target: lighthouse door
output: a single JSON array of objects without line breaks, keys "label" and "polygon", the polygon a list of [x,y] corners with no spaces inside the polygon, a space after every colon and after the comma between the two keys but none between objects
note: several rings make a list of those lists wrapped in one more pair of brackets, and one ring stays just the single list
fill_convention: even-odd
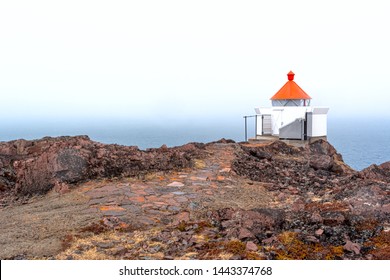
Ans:
[{"label": "lighthouse door", "polygon": [[272,122],[271,115],[267,114],[269,115],[262,115],[262,135],[271,135],[272,133]]}]

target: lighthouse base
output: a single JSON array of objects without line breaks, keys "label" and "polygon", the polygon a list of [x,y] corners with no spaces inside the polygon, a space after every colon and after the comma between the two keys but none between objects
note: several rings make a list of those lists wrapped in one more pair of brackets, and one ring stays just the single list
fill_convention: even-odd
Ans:
[{"label": "lighthouse base", "polygon": [[255,143],[268,142],[277,141],[277,140],[285,142],[287,144],[292,145],[298,147],[303,147],[308,144],[310,144],[321,139],[327,141],[327,137],[325,136],[314,137],[310,137],[306,140],[286,139],[279,138],[279,136],[269,135],[258,135],[254,138],[251,138],[247,141],[250,143]]}]

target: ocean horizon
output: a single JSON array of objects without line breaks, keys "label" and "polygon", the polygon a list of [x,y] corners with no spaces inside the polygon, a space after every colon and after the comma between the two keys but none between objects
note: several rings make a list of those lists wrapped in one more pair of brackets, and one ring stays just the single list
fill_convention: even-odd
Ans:
[{"label": "ocean horizon", "polygon": [[[245,141],[244,119],[237,119],[231,120],[219,120],[207,122],[185,121],[178,123],[173,122],[159,123],[126,120],[104,120],[94,121],[90,120],[77,122],[73,121],[24,121],[18,121],[16,125],[8,121],[0,125],[0,141],[9,141],[17,139],[24,139],[29,140],[38,139],[48,136],[54,137],[63,136],[88,135],[92,140],[108,144],[116,144],[132,146],[137,146],[141,149],[156,148],[165,145],[169,147],[178,146],[191,142],[212,142],[222,138],[231,139],[237,142]],[[390,130],[388,125],[389,121],[383,122],[376,120],[330,119],[328,123],[328,140],[338,151],[348,165],[357,170],[361,170],[373,164],[380,164],[390,160]],[[248,138],[254,137],[254,120],[248,119]]]}]

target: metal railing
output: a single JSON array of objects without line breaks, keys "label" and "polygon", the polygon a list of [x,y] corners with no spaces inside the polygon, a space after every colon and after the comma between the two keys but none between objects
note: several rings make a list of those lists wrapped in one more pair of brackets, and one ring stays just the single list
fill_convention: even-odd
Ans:
[{"label": "metal railing", "polygon": [[[257,115],[251,115],[247,116],[243,116],[243,117],[245,120],[245,141],[246,143],[248,139],[247,134],[247,119],[250,118],[255,117],[255,132],[257,129]],[[257,134],[256,132],[255,134]]]}]

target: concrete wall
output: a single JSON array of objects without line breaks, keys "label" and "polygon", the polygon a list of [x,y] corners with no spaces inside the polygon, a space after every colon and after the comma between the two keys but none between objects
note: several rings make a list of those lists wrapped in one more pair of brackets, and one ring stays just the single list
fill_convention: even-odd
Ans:
[{"label": "concrete wall", "polygon": [[304,140],[304,126],[305,122],[304,119],[297,119],[294,121],[286,125],[281,127],[279,131],[279,138],[282,139],[295,139]]},{"label": "concrete wall", "polygon": [[313,114],[312,119],[313,117],[312,126],[312,131],[311,129],[312,134],[307,136],[312,137],[326,136],[327,134],[327,115],[325,114]]},{"label": "concrete wall", "polygon": [[272,135],[278,136],[280,128],[293,122],[297,119],[306,119],[306,112],[311,113],[311,128],[308,127],[308,132],[310,131],[309,137],[327,136],[327,116],[328,108],[316,107],[289,107],[273,106],[275,107],[261,108],[256,108],[256,113],[259,115],[257,120],[257,135],[262,135],[262,120],[261,115],[270,114],[272,118]]},{"label": "concrete wall", "polygon": [[308,107],[273,107],[272,114],[272,125],[273,135],[279,135],[279,131],[281,127],[293,122],[298,118],[305,118],[305,115]]},{"label": "concrete wall", "polygon": [[256,123],[257,124],[256,131],[256,135],[254,136],[258,135],[262,135],[262,116],[260,115],[256,115],[257,120]]}]

